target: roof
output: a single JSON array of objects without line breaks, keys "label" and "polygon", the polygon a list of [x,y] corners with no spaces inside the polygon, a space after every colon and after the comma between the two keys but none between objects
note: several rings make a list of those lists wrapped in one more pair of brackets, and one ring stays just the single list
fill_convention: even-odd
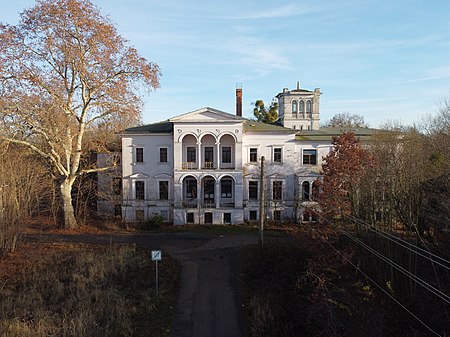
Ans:
[{"label": "roof", "polygon": [[312,95],[316,92],[314,91],[308,90],[306,89],[298,88],[290,90],[286,88],[281,92],[274,96],[278,98],[284,95],[299,94],[305,94]]},{"label": "roof", "polygon": [[247,120],[244,121],[243,130],[245,132],[268,132],[289,133],[296,133],[296,130],[295,130],[272,124],[268,124],[252,120],[245,119]]},{"label": "roof", "polygon": [[200,109],[179,115],[176,116],[169,119],[170,122],[206,122],[212,119],[214,120],[226,122],[226,121],[231,122],[241,121],[245,120],[245,118],[216,109],[208,107],[205,107]]},{"label": "roof", "polygon": [[252,120],[207,107],[201,109],[173,117],[165,121],[129,128],[124,130],[123,134],[146,134],[150,133],[155,134],[172,134],[174,122],[186,121],[187,122],[200,122],[207,123],[209,120],[200,120],[190,119],[189,117],[194,117],[205,113],[209,113],[213,116],[220,118],[216,121],[225,122],[223,121],[238,122],[243,122],[243,132],[259,132],[290,134],[296,133],[296,130],[272,124],[268,124]]},{"label": "roof", "polygon": [[173,123],[168,121],[164,121],[135,127],[129,128],[124,130],[124,134],[144,134],[148,133],[167,134],[171,134],[173,131]]},{"label": "roof", "polygon": [[334,136],[337,136],[345,132],[353,131],[356,137],[364,141],[369,139],[374,135],[380,132],[380,130],[371,128],[353,127],[324,127],[314,131],[298,131],[296,134],[296,139],[299,140],[331,141]]},{"label": "roof", "polygon": [[292,89],[294,90],[290,90],[290,92],[302,92],[313,93],[313,91],[305,89]]}]

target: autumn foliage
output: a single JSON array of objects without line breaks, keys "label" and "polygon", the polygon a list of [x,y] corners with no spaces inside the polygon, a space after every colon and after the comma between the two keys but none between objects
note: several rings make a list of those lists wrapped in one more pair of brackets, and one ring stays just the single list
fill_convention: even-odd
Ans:
[{"label": "autumn foliage", "polygon": [[324,158],[324,163],[322,166],[322,180],[315,181],[315,199],[319,201],[324,217],[340,217],[351,214],[352,210],[358,202],[358,190],[360,187],[360,181],[364,174],[365,170],[373,165],[373,159],[369,152],[363,146],[359,140],[352,131],[345,132],[338,136],[333,137],[332,143],[333,147],[332,151]]},{"label": "autumn foliage", "polygon": [[106,138],[93,140],[93,135],[111,134],[139,121],[142,102],[140,97],[141,89],[151,90],[158,87],[160,74],[158,65],[148,61],[138,53],[136,49],[128,45],[128,41],[118,34],[114,25],[88,0],[39,0],[34,7],[23,12],[19,24],[14,26],[0,23],[0,141],[18,144],[31,150],[48,164],[50,172],[59,186],[64,210],[64,223],[66,227],[77,227],[77,222],[74,215],[71,194],[75,180],[85,174],[99,170],[95,166],[85,167],[81,163],[91,150],[105,150]]}]

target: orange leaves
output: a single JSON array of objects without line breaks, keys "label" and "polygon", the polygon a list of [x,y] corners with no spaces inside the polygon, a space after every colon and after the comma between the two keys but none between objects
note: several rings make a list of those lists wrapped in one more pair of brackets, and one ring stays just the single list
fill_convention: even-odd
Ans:
[{"label": "orange leaves", "polygon": [[[148,61],[126,42],[107,17],[102,16],[97,7],[87,0],[38,0],[34,7],[23,12],[20,23],[16,26],[0,26],[0,79],[4,79],[0,84],[0,103],[5,109],[0,110],[0,117],[14,115],[16,128],[26,125],[27,140],[9,139],[33,149],[41,156],[51,163],[51,169],[61,179],[72,179],[80,173],[82,163],[81,154],[94,150],[88,146],[95,144],[96,149],[105,148],[104,144],[109,140],[108,136],[97,130],[108,130],[111,135],[127,126],[130,121],[139,121],[142,102],[139,94],[141,88],[156,89],[159,85],[160,71],[158,65]],[[84,138],[87,130],[92,138],[87,142]],[[65,172],[71,172],[69,177]]]},{"label": "orange leaves", "polygon": [[322,167],[323,180],[318,198],[324,212],[332,216],[347,215],[351,212],[354,195],[357,191],[359,187],[359,182],[366,169],[373,165],[373,159],[367,150],[364,149],[359,139],[355,138],[354,133],[350,131],[333,138],[333,149],[326,158]]}]

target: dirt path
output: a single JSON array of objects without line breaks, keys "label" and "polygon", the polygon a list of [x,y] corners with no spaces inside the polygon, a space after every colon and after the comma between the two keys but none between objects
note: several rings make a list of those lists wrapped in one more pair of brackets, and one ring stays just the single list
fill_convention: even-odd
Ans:
[{"label": "dirt path", "polygon": [[34,241],[52,241],[99,243],[107,243],[111,242],[124,243],[135,243],[149,249],[161,249],[164,254],[170,254],[179,261],[182,267],[180,294],[175,319],[169,337],[245,337],[245,332],[239,295],[238,253],[241,247],[251,244],[256,244],[258,238],[248,235],[234,235],[217,236],[189,233],[171,233],[165,234],[109,235],[32,235],[28,239]]}]

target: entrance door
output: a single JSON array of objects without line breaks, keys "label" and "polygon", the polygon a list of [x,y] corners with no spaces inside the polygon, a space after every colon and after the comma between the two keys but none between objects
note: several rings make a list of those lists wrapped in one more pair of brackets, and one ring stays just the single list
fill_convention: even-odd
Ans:
[{"label": "entrance door", "polygon": [[204,215],[204,223],[207,224],[211,224],[213,223],[212,218],[213,220],[212,212],[205,212]]}]

